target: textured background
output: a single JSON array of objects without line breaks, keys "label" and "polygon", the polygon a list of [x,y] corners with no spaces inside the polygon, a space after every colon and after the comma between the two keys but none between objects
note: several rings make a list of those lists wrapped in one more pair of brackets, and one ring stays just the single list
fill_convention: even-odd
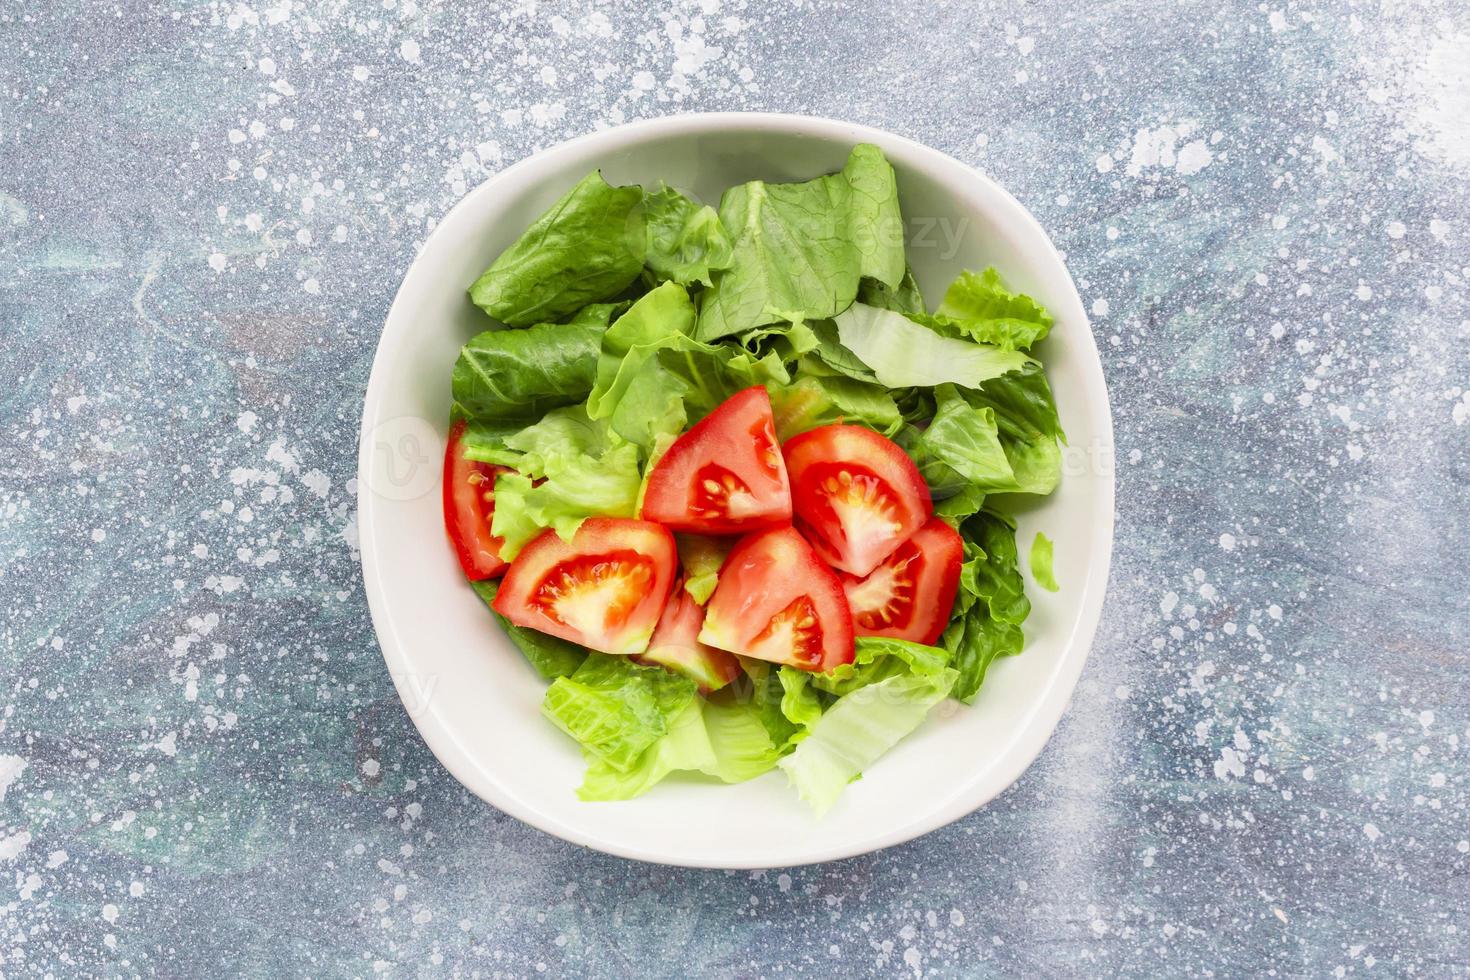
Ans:
[{"label": "textured background", "polygon": [[[0,973],[408,973],[450,968],[465,974],[1183,974],[1436,975],[1470,972],[1470,600],[1470,390],[1470,33],[1463,4],[1031,3],[1017,7],[712,1],[700,3],[159,3],[0,0]],[[591,128],[668,112],[765,108],[832,115],[892,129],[985,169],[1032,209],[1064,250],[1093,318],[1111,389],[1120,461],[1116,558],[1103,627],[1071,709],[1035,767],[987,809],[905,847],[825,866],[748,874],[645,867],[571,847],[510,820],[462,791],[427,752],[395,697],[368,622],[355,549],[355,438],[370,357],[396,282],[436,219],[479,180],[537,149]]]}]

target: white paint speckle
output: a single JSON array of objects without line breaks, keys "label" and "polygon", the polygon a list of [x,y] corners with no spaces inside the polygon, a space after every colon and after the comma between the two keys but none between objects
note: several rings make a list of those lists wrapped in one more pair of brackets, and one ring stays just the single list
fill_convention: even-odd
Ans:
[{"label": "white paint speckle", "polygon": [[0,758],[0,801],[4,800],[9,787],[17,780],[24,771],[27,765],[27,760],[19,755],[3,754]]},{"label": "white paint speckle", "polygon": [[405,60],[411,63],[417,63],[420,59],[421,53],[420,44],[415,40],[411,38],[403,40],[399,47],[400,56]]},{"label": "white paint speckle", "polygon": [[1184,145],[1179,151],[1176,167],[1177,172],[1186,176],[1194,174],[1202,170],[1212,162],[1213,157],[1204,140],[1196,139]]},{"label": "white paint speckle", "polygon": [[27,848],[32,838],[30,832],[26,830],[20,830],[0,838],[0,861],[11,861]]},{"label": "white paint speckle", "polygon": [[328,495],[331,484],[331,478],[318,469],[311,469],[302,475],[302,481],[309,491],[319,498],[324,498]]}]

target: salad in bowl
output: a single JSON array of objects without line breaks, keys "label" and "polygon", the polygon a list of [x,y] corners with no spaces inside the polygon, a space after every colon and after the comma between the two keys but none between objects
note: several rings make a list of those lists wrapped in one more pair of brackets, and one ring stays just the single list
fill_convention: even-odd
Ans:
[{"label": "salad in bowl", "polygon": [[991,266],[960,272],[928,308],[909,264],[896,174],[879,146],[857,143],[840,170],[792,182],[740,182],[710,205],[672,186],[611,183],[595,170],[568,189],[469,285],[470,300],[495,322],[464,344],[446,381],[453,397],[441,486],[445,532],[465,578],[546,685],[539,712],[579,747],[587,766],[576,795],[586,802],[632,799],[675,773],[695,773],[713,783],[740,783],[779,769],[800,798],[820,814],[942,702],[973,703],[997,660],[1024,652],[1030,603],[1025,578],[1054,591],[1051,541],[1036,533],[1021,558],[1014,514],[1059,487],[1065,436],[1037,344],[1053,329],[1053,316]]}]

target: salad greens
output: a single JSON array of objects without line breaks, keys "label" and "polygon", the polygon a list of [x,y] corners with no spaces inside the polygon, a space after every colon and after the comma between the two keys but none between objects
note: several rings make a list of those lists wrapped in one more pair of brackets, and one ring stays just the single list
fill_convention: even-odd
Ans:
[{"label": "salad greens", "polygon": [[1040,586],[1050,592],[1056,592],[1060,589],[1053,570],[1053,542],[1043,533],[1037,532],[1030,549],[1029,562],[1033,577]]},{"label": "salad greens", "polygon": [[[533,223],[470,287],[470,299],[499,323],[467,342],[452,370],[454,414],[465,422],[466,458],[506,468],[495,478],[493,524],[506,561],[548,527],[568,540],[589,516],[636,517],[651,467],[676,438],[736,391],[763,384],[771,398],[779,439],[838,421],[868,427],[893,438],[916,463],[940,515],[960,532],[964,550],[958,591],[947,628],[936,645],[861,636],[853,662],[820,675],[741,657],[742,678],[708,697],[681,675],[501,622],[534,669],[549,681],[542,713],[580,745],[589,765],[579,793],[585,800],[626,800],[677,771],[734,783],[780,767],[802,797],[820,812],[944,698],[973,701],[995,659],[1021,652],[1029,606],[1007,505],[1019,495],[1048,494],[1060,480],[1062,431],[1050,388],[1034,348],[1052,329],[1053,318],[1030,297],[1010,291],[994,268],[960,274],[931,314],[907,265],[895,173],[876,146],[861,145],[840,171],[798,183],[751,182],[727,189],[715,210],[669,187],[614,186],[591,173]],[[702,606],[712,594],[732,540],[680,534],[677,543],[685,590]],[[1038,534],[1029,554],[1032,574],[1043,588],[1054,589],[1051,541]],[[494,582],[473,583],[487,603],[497,594]]]}]

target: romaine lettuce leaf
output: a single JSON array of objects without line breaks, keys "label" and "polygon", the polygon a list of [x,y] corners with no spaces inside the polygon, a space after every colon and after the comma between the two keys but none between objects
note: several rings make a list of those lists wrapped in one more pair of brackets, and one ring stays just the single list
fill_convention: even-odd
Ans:
[{"label": "romaine lettuce leaf", "polygon": [[988,268],[980,273],[965,271],[951,283],[935,316],[947,322],[974,340],[1013,350],[1025,350],[1048,334],[1054,322],[1052,316],[1028,295],[1010,293],[1004,286],[995,268]]},{"label": "romaine lettuce leaf", "polygon": [[823,715],[822,703],[812,685],[814,674],[783,665],[779,670],[779,679],[783,692],[780,703],[781,714],[794,726],[794,731],[787,741],[786,745],[792,745],[806,738]]},{"label": "romaine lettuce leaf", "polygon": [[925,719],[931,707],[946,697],[957,679],[956,671],[946,668],[933,675],[909,673],[894,675],[846,694],[830,706],[792,753],[778,763],[801,798],[820,815],[830,809],[847,785]]},{"label": "romaine lettuce leaf", "polygon": [[1034,580],[1044,589],[1050,592],[1056,592],[1060,589],[1053,572],[1054,543],[1043,533],[1037,532],[1032,544],[1029,555],[1029,563]]},{"label": "romaine lettuce leaf", "polygon": [[997,515],[983,512],[965,521],[959,530],[966,543],[955,612],[941,639],[941,645],[953,654],[951,666],[960,673],[952,695],[966,703],[974,699],[992,662],[998,657],[1017,654],[1023,649],[1024,637],[1021,626],[1031,610],[1019,569],[1013,528]]},{"label": "romaine lettuce leaf", "polygon": [[810,357],[803,358],[801,365],[804,374],[841,376],[867,383],[877,383],[877,376],[873,370],[840,341],[837,324],[832,319],[821,319],[813,322],[810,326],[818,343]]},{"label": "romaine lettuce leaf", "polygon": [[503,252],[469,289],[471,300],[499,321],[514,327],[561,319],[590,303],[610,299],[629,286],[642,271],[646,246],[641,188],[635,185],[614,187],[593,171],[536,220],[516,242]]},{"label": "romaine lettuce leaf", "polygon": [[685,589],[698,605],[704,605],[716,587],[720,570],[734,543],[734,539],[694,534],[677,534],[676,540]]},{"label": "romaine lettuce leaf", "polygon": [[948,518],[964,518],[978,511],[988,493],[1021,491],[1002,442],[993,409],[989,407],[974,407],[953,384],[935,387],[936,409],[928,427],[905,426],[896,439],[914,460],[931,491],[937,513]]},{"label": "romaine lettuce leaf", "polygon": [[575,643],[537,631],[514,625],[494,611],[491,605],[498,591],[499,580],[482,580],[469,583],[493,614],[510,639],[540,676],[547,680],[572,675],[588,657],[587,649]]},{"label": "romaine lettuce leaf", "polygon": [[859,253],[859,276],[892,290],[899,290],[908,270],[904,250],[904,231],[894,171],[878,147],[871,144],[859,144],[853,148],[840,175],[849,187],[849,233]]},{"label": "romaine lettuce leaf", "polygon": [[688,285],[698,282],[708,285],[712,283],[713,271],[727,268],[730,264],[733,246],[729,236],[713,207],[702,206],[672,188],[663,187],[643,198],[647,233],[646,265],[656,279]]},{"label": "romaine lettuce leaf", "polygon": [[776,184],[755,181],[729,189],[721,200],[718,216],[735,241],[730,268],[716,278],[701,306],[698,339],[711,341],[780,320],[830,318],[852,303],[863,275],[897,288],[905,271],[902,226],[893,171],[876,146],[855,146],[843,171],[800,183]]},{"label": "romaine lettuce leaf", "polygon": [[797,729],[780,708],[786,690],[780,680],[779,668],[768,662],[736,655],[746,677],[746,682],[737,681],[729,688],[738,694],[749,688],[749,702],[766,731],[773,745],[783,749]]},{"label": "romaine lettuce leaf", "polygon": [[890,436],[904,423],[897,406],[887,388],[840,376],[816,377],[800,377],[788,385],[768,385],[778,438],[782,440],[816,427],[840,422],[865,425]]},{"label": "romaine lettuce leaf", "polygon": [[453,368],[452,391],[456,409],[467,418],[483,422],[507,420],[529,423],[540,419],[550,409],[583,401],[595,383],[598,351],[610,317],[623,307],[617,304],[597,304],[583,309],[567,324],[544,323],[521,330],[490,330],[473,337],[463,348]]},{"label": "romaine lettuce leaf", "polygon": [[546,476],[548,460],[575,454],[600,455],[611,447],[611,434],[606,423],[589,419],[584,405],[579,404],[551,410],[537,422],[517,429],[501,432],[492,440],[477,437],[466,446],[465,455],[471,459],[515,468],[527,475],[537,478]]},{"label": "romaine lettuce leaf", "polygon": [[554,528],[561,537],[569,540],[587,517],[635,517],[642,478],[639,467],[639,454],[636,445],[620,442],[598,456],[575,451],[538,458],[544,478],[536,484],[531,477],[519,472],[501,472],[496,481],[492,532],[503,540],[502,557],[511,561],[525,544],[546,528]]},{"label": "romaine lettuce leaf", "polygon": [[856,642],[855,657],[853,663],[840,665],[829,672],[811,675],[811,682],[817,689],[840,696],[898,674],[912,673],[928,677],[938,676],[947,666],[951,658],[950,652],[945,649],[904,640],[884,637],[859,637]]},{"label": "romaine lettuce leaf", "polygon": [[727,783],[741,782],[773,769],[778,761],[778,752],[752,704],[705,700],[704,705],[704,721],[715,758],[714,766],[700,770]]},{"label": "romaine lettuce leaf", "polygon": [[1057,441],[1065,439],[1050,388],[1040,364],[1033,362],[1022,369],[985,382],[978,391],[965,391],[964,396],[973,407],[992,408],[1002,445],[1014,475],[1014,486],[1009,492],[1048,494],[1056,487],[1061,475],[1061,451]]},{"label": "romaine lettuce leaf", "polygon": [[674,719],[696,702],[697,688],[691,680],[656,667],[640,667],[627,658],[591,653],[573,675],[556,679],[547,690],[542,708],[543,714],[581,745],[585,753],[618,771],[627,773],[637,765],[646,750],[669,732]]},{"label": "romaine lettuce leaf", "polygon": [[684,286],[668,281],[643,296],[605,332],[598,357],[596,382],[587,400],[587,411],[593,419],[609,419],[613,429],[625,439],[648,451],[660,434],[676,434],[684,428],[687,419],[681,389],[658,378],[658,367],[648,368],[660,350],[670,346],[695,345],[690,336],[695,326],[695,309]]},{"label": "romaine lettuce leaf", "polygon": [[[773,388],[790,384],[791,377],[779,355],[773,352],[758,357],[735,344],[708,345],[676,334],[653,346],[635,348],[628,356],[629,361],[642,361],[621,389],[611,415],[612,426],[626,436],[639,435],[638,425],[645,425],[656,441],[667,435],[676,435],[715,409],[732,394],[758,384]],[[663,420],[658,426],[649,425],[650,418]]]},{"label": "romaine lettuce leaf", "polygon": [[891,288],[883,283],[872,279],[862,279],[857,296],[857,301],[865,304],[908,314],[924,314],[926,309],[922,295],[910,268],[906,269],[902,279],[896,288]]},{"label": "romaine lettuce leaf", "polygon": [[741,346],[757,357],[773,352],[784,362],[792,361],[817,348],[821,343],[813,328],[802,319],[791,322],[778,323],[746,332],[738,338]]},{"label": "romaine lettuce leaf", "polygon": [[896,312],[855,303],[835,317],[840,342],[873,371],[878,381],[891,388],[914,386],[931,386],[949,383],[975,388],[985,381],[1025,366],[1032,360],[1024,354],[953,337],[947,337]]},{"label": "romaine lettuce leaf", "polygon": [[[654,445],[666,436],[675,435],[704,416],[737,391],[757,384],[786,385],[791,379],[779,350],[758,355],[735,343],[707,344],[688,336],[694,325],[694,309],[682,285],[665,283],[643,297],[606,332],[599,357],[597,382],[588,400],[588,412],[594,418],[607,418],[616,434],[636,444],[652,459]],[[789,334],[793,327],[774,332]]]},{"label": "romaine lettuce leaf", "polygon": [[623,771],[608,761],[589,753],[589,766],[577,796],[588,801],[624,800],[638,796],[675,771],[701,772],[729,783],[745,781],[773,769],[779,757],[753,707],[749,704],[719,703],[695,698],[669,723],[669,731],[646,749],[633,765]]}]

